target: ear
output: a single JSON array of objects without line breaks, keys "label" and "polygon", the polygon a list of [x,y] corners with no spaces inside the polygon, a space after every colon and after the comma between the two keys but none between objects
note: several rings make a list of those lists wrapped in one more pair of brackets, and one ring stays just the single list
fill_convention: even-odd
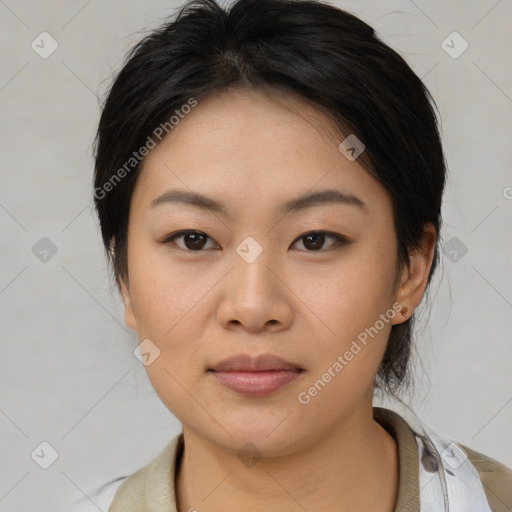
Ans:
[{"label": "ear", "polygon": [[424,225],[424,229],[420,248],[409,253],[410,264],[404,268],[402,275],[400,286],[395,295],[395,301],[399,303],[403,309],[407,308],[407,315],[403,316],[400,314],[396,314],[391,324],[399,324],[406,321],[412,314],[414,310],[420,302],[425,291],[434,254],[437,234],[432,222],[429,222]]},{"label": "ear", "polygon": [[[128,282],[128,276],[123,276],[120,271],[118,275],[116,275],[116,280],[117,280],[124,305],[124,317],[126,325],[133,330],[137,331],[137,324],[133,308]],[[109,249],[110,253],[111,261],[114,262],[116,258],[115,247],[115,237],[112,237],[110,241],[110,247]]]},{"label": "ear", "polygon": [[124,317],[126,325],[136,332],[138,327],[136,319],[133,308],[133,305],[128,285],[122,277],[120,280],[120,290],[124,305]]}]

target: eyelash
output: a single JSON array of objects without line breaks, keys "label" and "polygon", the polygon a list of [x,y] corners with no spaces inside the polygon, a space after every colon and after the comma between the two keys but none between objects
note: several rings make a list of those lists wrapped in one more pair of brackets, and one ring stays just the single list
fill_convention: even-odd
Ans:
[{"label": "eyelash", "polygon": [[[300,236],[294,241],[292,245],[309,235],[324,235],[328,238],[334,239],[335,243],[331,247],[335,247],[349,243],[348,239],[345,237],[336,233],[325,231],[310,231]],[[177,239],[189,234],[193,234],[202,235],[211,240],[213,240],[207,235],[201,231],[189,230],[183,230],[167,236],[162,242],[165,245],[170,245]],[[207,249],[192,250],[178,246],[178,248],[184,251],[192,253],[193,252],[205,252]],[[320,249],[318,250],[306,250],[306,252],[314,253],[319,252],[327,252],[324,250]]]}]

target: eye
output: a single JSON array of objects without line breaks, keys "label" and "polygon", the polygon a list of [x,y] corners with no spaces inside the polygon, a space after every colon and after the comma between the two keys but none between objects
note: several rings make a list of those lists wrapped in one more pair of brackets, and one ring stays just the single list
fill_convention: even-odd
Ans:
[{"label": "eye", "polygon": [[318,252],[324,244],[326,238],[334,239],[334,243],[331,244],[331,247],[348,243],[348,240],[343,236],[335,233],[331,233],[323,231],[313,231],[300,236],[297,240],[298,241],[304,240],[303,245],[307,248],[308,252]]},{"label": "eye", "polygon": [[[203,232],[191,230],[185,230],[173,234],[165,238],[162,242],[165,245],[173,243],[182,249],[191,252],[201,252],[204,248],[208,249],[207,244],[207,240],[213,240]],[[331,233],[323,231],[312,231],[300,236],[292,245],[294,245],[299,241],[303,241],[304,246],[308,252],[318,252],[324,245],[326,239],[334,240],[330,247],[341,245],[349,242],[344,236],[335,233]],[[183,239],[183,244],[181,245],[175,242],[177,239]]]},{"label": "eye", "polygon": [[198,231],[186,230],[188,231],[181,231],[171,235],[162,242],[166,245],[174,242],[175,240],[183,238],[184,246],[177,244],[181,249],[191,251],[199,252],[205,247],[207,239],[213,240],[209,236],[202,232]]}]

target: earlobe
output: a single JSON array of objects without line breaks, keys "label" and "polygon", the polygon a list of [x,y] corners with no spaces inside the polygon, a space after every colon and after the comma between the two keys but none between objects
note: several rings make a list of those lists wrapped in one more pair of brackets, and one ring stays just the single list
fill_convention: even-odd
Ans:
[{"label": "earlobe", "polygon": [[137,332],[137,324],[134,313],[133,308],[132,302],[130,294],[129,289],[123,280],[121,280],[121,295],[123,300],[124,306],[124,317],[126,325],[133,330]]},{"label": "earlobe", "polygon": [[404,270],[401,283],[396,295],[396,301],[400,304],[405,315],[396,315],[394,324],[401,323],[409,318],[421,300],[425,291],[433,259],[436,242],[436,230],[431,222],[425,224],[422,240],[420,248],[409,253],[409,265]]},{"label": "earlobe", "polygon": [[[127,276],[123,277],[121,271],[118,276],[119,290],[120,291],[124,306],[124,317],[126,325],[133,330],[137,331],[137,325],[134,313],[128,284],[127,283]],[[115,247],[115,237],[112,237],[110,244],[110,255],[113,262],[116,258]]]}]

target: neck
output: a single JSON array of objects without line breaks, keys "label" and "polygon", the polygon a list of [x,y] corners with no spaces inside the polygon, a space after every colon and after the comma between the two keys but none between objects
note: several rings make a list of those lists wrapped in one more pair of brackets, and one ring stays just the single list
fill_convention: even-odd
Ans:
[{"label": "neck", "polygon": [[262,458],[253,465],[246,466],[240,462],[236,454],[186,428],[183,429],[184,450],[180,466],[177,470],[175,489],[178,511],[222,512],[271,510],[277,512],[295,510],[337,510],[341,512],[357,510],[371,510],[375,512],[393,512],[398,490],[398,455],[396,443],[391,435],[373,419],[370,408],[370,414],[354,414],[343,424],[308,447],[282,457]]}]

